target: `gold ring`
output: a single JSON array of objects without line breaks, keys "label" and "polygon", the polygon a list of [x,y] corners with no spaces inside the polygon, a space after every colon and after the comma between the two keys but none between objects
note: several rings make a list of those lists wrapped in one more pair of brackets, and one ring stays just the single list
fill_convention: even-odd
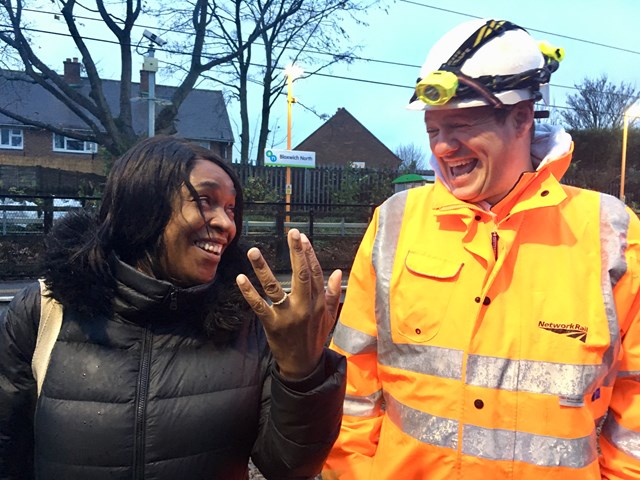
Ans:
[{"label": "gold ring", "polygon": [[273,302],[272,300],[272,306],[277,306],[282,304],[288,297],[288,293],[286,292],[284,292],[284,296],[279,301]]}]

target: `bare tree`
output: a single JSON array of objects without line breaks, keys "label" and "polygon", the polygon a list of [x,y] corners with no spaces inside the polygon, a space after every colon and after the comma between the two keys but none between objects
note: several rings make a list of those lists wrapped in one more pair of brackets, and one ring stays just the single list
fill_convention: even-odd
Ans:
[{"label": "bare tree", "polygon": [[[112,154],[119,155],[138,139],[132,124],[131,92],[132,84],[132,31],[139,21],[143,6],[141,0],[126,0],[116,3],[95,0],[95,11],[114,36],[118,45],[121,66],[118,112],[112,110],[105,98],[101,79],[92,50],[88,47],[87,40],[91,33],[89,29],[82,30],[77,18],[85,7],[76,0],[57,0],[70,35],[80,53],[90,87],[89,95],[84,95],[74,88],[66,84],[63,78],[43,61],[38,54],[32,39],[27,36],[28,24],[23,17],[27,0],[0,0],[0,19],[4,23],[0,30],[0,45],[9,48],[19,61],[30,82],[35,82],[68,107],[87,127],[87,131],[68,130],[56,125],[44,124],[33,118],[27,118],[6,106],[0,105],[0,113],[25,124],[47,129],[56,133],[81,140],[95,142],[103,146]],[[192,90],[203,73],[233,60],[267,29],[284,21],[300,9],[305,0],[295,0],[260,24],[254,23],[248,26],[249,34],[232,49],[219,43],[209,43],[208,31],[212,24],[220,25],[219,14],[225,19],[226,11],[220,11],[218,3],[214,0],[181,0],[171,4],[171,13],[188,12],[189,21],[184,23],[184,32],[188,37],[189,61],[181,64],[183,76],[169,103],[160,109],[156,122],[156,133],[175,133],[175,117],[182,103]],[[255,2],[237,0],[226,3],[233,6],[236,14],[248,18],[246,11]],[[232,30],[227,33],[232,36],[236,33]],[[265,1],[271,5],[272,0]]]},{"label": "bare tree", "polygon": [[618,85],[610,83],[606,74],[602,74],[598,79],[585,78],[581,84],[574,85],[578,90],[578,94],[571,94],[567,96],[567,104],[570,108],[560,113],[568,128],[576,130],[591,129],[619,129],[622,125],[624,111],[639,98],[639,92],[630,84],[622,82]]},{"label": "bare tree", "polygon": [[408,144],[403,144],[398,146],[395,151],[396,156],[400,158],[402,161],[398,171],[405,172],[414,172],[418,170],[423,170],[427,168],[426,156],[424,150],[420,147],[413,143]]},{"label": "bare tree", "polygon": [[[271,20],[290,5],[292,0],[277,0],[273,2],[253,2],[249,20],[236,16],[236,31],[241,32],[243,23],[247,21],[262,26],[260,38],[243,50],[235,61],[225,66],[225,80],[216,79],[228,88],[232,96],[238,100],[240,107],[241,134],[240,161],[248,164],[251,160],[251,129],[249,119],[249,84],[259,85],[261,89],[259,120],[259,131],[257,135],[256,163],[262,164],[262,152],[266,146],[270,132],[269,122],[271,109],[285,89],[285,80],[281,72],[286,63],[298,62],[312,69],[306,72],[305,77],[316,74],[337,62],[349,62],[354,59],[352,50],[339,51],[340,43],[348,40],[347,32],[340,24],[348,16],[355,21],[360,21],[355,17],[378,0],[307,0],[299,11],[279,23]],[[232,50],[237,50],[242,38],[240,34],[233,36],[225,35],[224,39]],[[224,29],[214,29],[212,35],[219,35]]]}]

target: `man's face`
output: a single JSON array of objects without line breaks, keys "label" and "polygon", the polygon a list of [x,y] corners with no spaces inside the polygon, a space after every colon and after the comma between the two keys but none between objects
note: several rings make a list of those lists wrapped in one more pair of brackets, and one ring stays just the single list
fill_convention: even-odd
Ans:
[{"label": "man's face", "polygon": [[210,161],[201,159],[196,161],[189,180],[198,194],[198,198],[193,198],[186,186],[182,186],[179,199],[176,199],[173,214],[165,229],[163,236],[166,251],[164,261],[169,279],[181,286],[186,287],[210,282],[214,277],[223,252],[236,235],[236,227],[234,220],[236,193],[232,179],[222,168]]},{"label": "man's face", "polygon": [[480,107],[445,110],[429,110],[425,112],[425,120],[431,149],[437,161],[445,180],[449,185],[454,196],[461,200],[473,203],[486,201],[492,205],[504,198],[515,184],[523,171],[532,171],[527,144],[523,142],[522,135],[529,135],[529,130],[523,131],[522,116],[524,104],[510,111],[504,123],[498,122],[491,107]]}]

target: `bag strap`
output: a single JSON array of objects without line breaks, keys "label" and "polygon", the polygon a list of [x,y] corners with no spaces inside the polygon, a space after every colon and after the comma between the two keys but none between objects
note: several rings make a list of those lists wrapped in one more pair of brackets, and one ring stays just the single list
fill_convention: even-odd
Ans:
[{"label": "bag strap", "polygon": [[43,279],[39,279],[41,298],[40,321],[39,323],[36,344],[32,359],[32,371],[37,384],[37,393],[39,398],[50,359],[52,350],[59,334],[61,328],[63,312],[62,305],[52,297]]}]

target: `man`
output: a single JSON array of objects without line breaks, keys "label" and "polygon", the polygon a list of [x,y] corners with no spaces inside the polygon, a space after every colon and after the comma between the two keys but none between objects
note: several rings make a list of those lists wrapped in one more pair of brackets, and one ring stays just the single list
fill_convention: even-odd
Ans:
[{"label": "man", "polygon": [[510,22],[475,20],[456,27],[435,44],[424,65],[410,107],[424,111],[437,183],[396,194],[378,208],[360,247],[350,274],[346,299],[331,347],[348,357],[347,390],[341,434],[325,466],[324,479],[525,479],[568,480],[640,478],[640,223],[634,213],[612,196],[559,184],[570,163],[572,140],[560,127],[537,125],[534,138],[534,102],[540,99],[564,51],[537,44],[526,31]]}]

